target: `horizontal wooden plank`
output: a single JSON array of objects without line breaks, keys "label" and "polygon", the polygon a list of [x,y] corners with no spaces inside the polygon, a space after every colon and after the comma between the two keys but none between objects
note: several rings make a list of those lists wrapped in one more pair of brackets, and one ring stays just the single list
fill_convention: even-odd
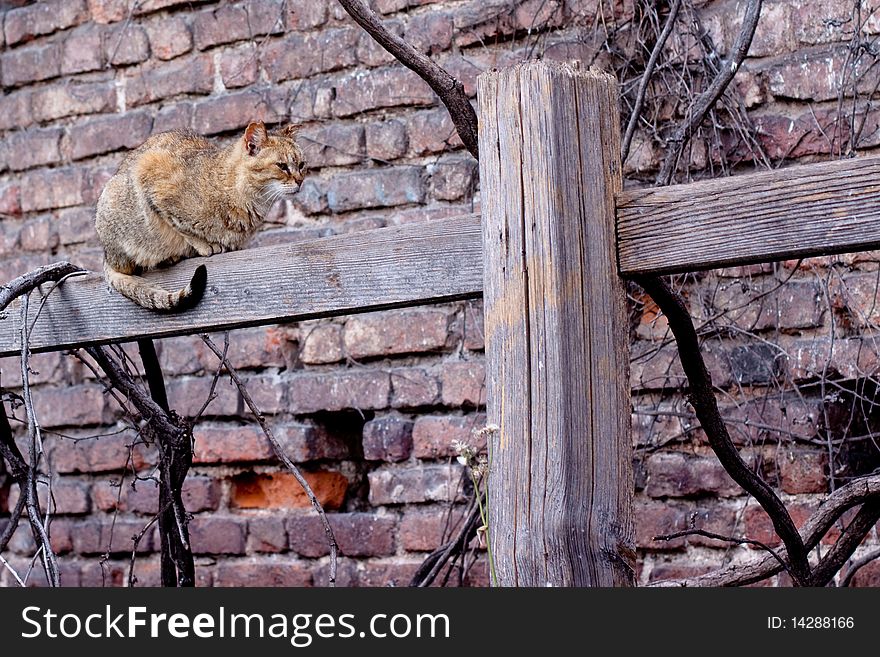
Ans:
[{"label": "horizontal wooden plank", "polygon": [[[51,293],[31,333],[31,348],[35,352],[151,337],[164,337],[376,310],[479,297],[483,286],[480,216],[474,215],[446,220],[373,230],[296,243],[251,249],[204,258],[193,258],[167,270],[152,272],[147,277],[173,290],[185,285],[198,263],[208,267],[208,287],[204,298],[196,308],[179,314],[163,314],[141,308],[119,294],[109,290],[99,273],[70,279]],[[20,351],[20,309],[16,301],[0,320],[0,356],[14,355]],[[32,318],[39,304],[32,300],[30,307]]]},{"label": "horizontal wooden plank", "polygon": [[797,166],[777,171],[724,178],[668,187],[626,191],[618,196],[617,207],[619,265],[621,274],[672,273],[803,257],[868,250],[880,247],[880,157],[872,156],[818,164]]}]

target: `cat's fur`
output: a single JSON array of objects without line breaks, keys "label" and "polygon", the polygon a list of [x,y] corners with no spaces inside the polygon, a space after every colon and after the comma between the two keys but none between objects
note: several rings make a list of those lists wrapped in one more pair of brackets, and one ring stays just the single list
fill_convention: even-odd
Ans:
[{"label": "cat's fur", "polygon": [[241,248],[258,229],[274,201],[297,192],[304,178],[304,159],[295,139],[297,128],[291,125],[271,133],[259,122],[249,124],[242,137],[224,149],[193,133],[168,132],[155,135],[125,157],[115,175],[108,181],[97,204],[96,228],[105,253],[104,269],[106,278],[111,287],[145,308],[160,310],[179,310],[193,306],[200,300],[206,285],[205,266],[198,267],[189,285],[177,292],[170,292],[147,282],[137,272],[197,255],[206,256]]}]

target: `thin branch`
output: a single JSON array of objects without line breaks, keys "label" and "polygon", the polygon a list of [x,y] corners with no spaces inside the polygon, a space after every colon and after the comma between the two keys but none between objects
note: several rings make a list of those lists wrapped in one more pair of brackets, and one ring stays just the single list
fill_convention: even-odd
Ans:
[{"label": "thin branch", "polygon": [[840,583],[840,587],[848,587],[851,583],[854,577],[861,569],[879,558],[880,558],[880,549],[877,549],[869,553],[854,561],[849,567],[846,574]]},{"label": "thin branch", "polygon": [[[880,500],[880,475],[873,475],[850,482],[830,494],[819,507],[801,527],[800,536],[807,550],[814,548],[838,519],[849,509],[871,500]],[[734,563],[715,571],[694,577],[657,582],[652,586],[713,587],[743,586],[763,580],[776,574],[782,570],[778,563],[769,555],[746,563]],[[785,549],[779,551],[780,556],[785,558]]]},{"label": "thin branch", "polygon": [[795,525],[785,505],[767,483],[751,470],[742,459],[731,439],[717,406],[710,375],[700,353],[698,338],[684,300],[659,277],[638,277],[637,281],[651,297],[667,318],[671,330],[677,342],[681,365],[688,379],[690,401],[713,450],[726,471],[743,489],[754,497],[768,514],[777,533],[785,544],[791,564],[792,576],[796,583],[805,584],[809,581],[810,571],[806,549]]},{"label": "thin branch", "polygon": [[691,535],[697,535],[716,540],[743,545],[751,545],[759,548],[767,552],[774,557],[782,568],[788,571],[789,567],[779,554],[768,545],[760,541],[753,539],[732,537],[719,534],[700,529],[688,529],[668,534],[657,536],[652,539],[655,541],[669,541],[678,538]]},{"label": "thin branch", "polygon": [[677,15],[683,0],[674,0],[663,29],[656,42],[642,75],[632,111],[623,140],[621,150],[621,162],[625,162],[628,156],[635,131],[640,119],[647,89],[652,77],[658,60],[667,40],[673,29]]},{"label": "thin branch", "polygon": [[[462,552],[475,534],[481,518],[479,505],[474,498],[466,519],[457,535],[450,541],[431,552],[425,559],[411,579],[410,587],[425,587],[430,586],[452,555]],[[477,495],[482,494],[476,490]]]},{"label": "thin branch", "polygon": [[671,147],[664,160],[656,180],[658,186],[669,185],[684,149],[693,133],[719,100],[738,71],[747,54],[756,30],[762,7],[762,0],[748,0],[741,29],[732,47],[730,57],[722,65],[718,73],[708,88],[695,101],[686,120],[680,124],[669,141]]},{"label": "thin branch", "polygon": [[290,459],[277,439],[266,421],[262,412],[256,405],[243,382],[229,362],[225,353],[220,350],[207,334],[202,334],[201,338],[208,347],[218,358],[237,387],[243,399],[263,431],[275,451],[276,455],[294,476],[305,492],[322,523],[329,546],[330,554],[330,566],[329,583],[331,587],[335,586],[337,572],[338,550],[338,544],[323,507],[299,469]]},{"label": "thin branch", "polygon": [[811,585],[816,586],[825,586],[843,566],[874,526],[880,519],[880,500],[869,500],[863,504],[855,516],[829,551],[819,562],[813,570]]},{"label": "thin branch", "polygon": [[22,392],[27,418],[28,462],[24,488],[18,493],[26,497],[26,507],[34,538],[42,553],[42,561],[49,586],[60,587],[60,574],[56,556],[51,546],[48,531],[48,511],[44,519],[40,504],[37,489],[37,471],[42,451],[42,442],[39,425],[34,408],[29,381],[29,350],[28,314],[30,290],[23,295],[20,309],[21,315],[21,356],[20,360],[23,391]]},{"label": "thin branch", "polygon": [[403,39],[389,30],[371,8],[362,0],[338,0],[352,18],[384,48],[406,67],[412,70],[422,78],[439,97],[446,107],[464,145],[474,157],[478,159],[477,117],[462,83]]},{"label": "thin branch", "polygon": [[42,267],[18,277],[5,285],[0,285],[0,311],[4,310],[14,299],[49,281],[57,281],[73,274],[82,275],[89,272],[68,262],[57,262]]}]

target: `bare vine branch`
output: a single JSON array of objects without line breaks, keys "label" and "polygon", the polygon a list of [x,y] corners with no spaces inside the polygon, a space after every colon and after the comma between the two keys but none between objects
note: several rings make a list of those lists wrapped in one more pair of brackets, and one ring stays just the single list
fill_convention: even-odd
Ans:
[{"label": "bare vine branch", "polygon": [[668,142],[670,146],[656,179],[656,185],[661,186],[670,184],[680,158],[691,136],[724,93],[738,71],[747,54],[756,30],[762,7],[762,0],[748,0],[741,29],[731,49],[730,57],[722,65],[717,75],[709,86],[694,102],[687,118],[678,127]]},{"label": "bare vine branch", "polygon": [[258,408],[245,385],[236,371],[229,362],[226,355],[226,351],[221,351],[207,334],[202,334],[201,338],[206,345],[218,358],[226,369],[228,374],[237,387],[243,399],[263,431],[273,448],[277,457],[294,476],[303,489],[321,521],[329,545],[330,559],[329,586],[335,586],[337,573],[338,545],[333,531],[323,507],[299,469],[290,459],[287,455],[266,421],[262,411]]},{"label": "bare vine branch", "polygon": [[57,262],[39,268],[16,278],[7,284],[0,286],[0,311],[4,310],[14,299],[49,281],[57,281],[72,274],[81,275],[88,272],[84,269],[67,262]]},{"label": "bare vine branch", "polygon": [[656,42],[642,75],[631,115],[625,132],[621,148],[621,162],[625,162],[629,153],[633,136],[640,120],[646,93],[660,55],[672,31],[683,0],[674,0],[669,12],[665,25]]},{"label": "bare vine branch", "polygon": [[340,4],[357,23],[402,64],[417,73],[431,88],[445,105],[464,145],[473,156],[478,159],[477,117],[462,83],[403,39],[387,29],[375,12],[362,0],[339,0]]}]

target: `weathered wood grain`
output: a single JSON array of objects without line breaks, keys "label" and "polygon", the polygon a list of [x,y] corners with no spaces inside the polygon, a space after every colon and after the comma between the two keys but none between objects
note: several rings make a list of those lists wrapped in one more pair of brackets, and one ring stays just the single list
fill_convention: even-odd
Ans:
[{"label": "weathered wood grain", "polygon": [[484,299],[487,360],[487,420],[500,428],[490,439],[489,509],[491,547],[499,584],[509,586],[629,585],[633,583],[632,500],[628,335],[624,288],[615,268],[614,195],[621,187],[616,81],[603,73],[580,71],[565,65],[532,62],[479,77],[478,91],[485,267]]},{"label": "weathered wood grain", "polygon": [[[187,260],[170,269],[150,273],[147,277],[175,290],[186,283],[199,262],[208,265],[208,290],[198,307],[180,314],[163,314],[145,310],[107,288],[100,274],[70,279],[51,293],[31,333],[31,348],[35,352],[150,337],[155,338],[414,305],[480,296],[482,287],[482,261],[479,216],[466,216],[442,221],[379,229],[291,244],[258,248],[203,258]],[[16,355],[19,349],[19,313],[15,302],[0,320],[0,356]],[[40,304],[30,303],[32,319]]]},{"label": "weathered wood grain", "polygon": [[622,275],[646,273],[676,273],[722,266],[740,265],[818,255],[827,255],[880,248],[880,157],[873,156],[818,164],[797,166],[777,171],[702,181],[684,185],[622,192],[617,199],[619,269]]}]

